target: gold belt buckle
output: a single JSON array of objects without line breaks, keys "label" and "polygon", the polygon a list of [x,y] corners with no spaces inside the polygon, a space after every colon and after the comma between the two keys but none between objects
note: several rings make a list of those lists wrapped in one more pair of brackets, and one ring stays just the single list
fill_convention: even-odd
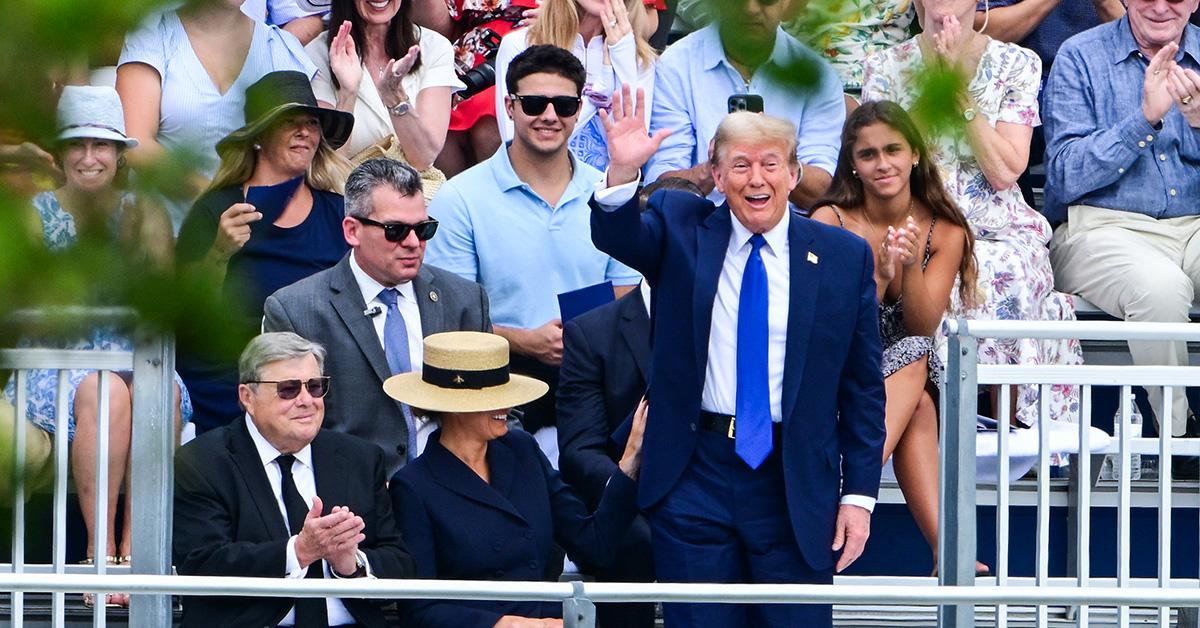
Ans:
[{"label": "gold belt buckle", "polygon": [[735,429],[736,417],[731,415],[727,433],[727,437],[731,439],[735,439]]}]

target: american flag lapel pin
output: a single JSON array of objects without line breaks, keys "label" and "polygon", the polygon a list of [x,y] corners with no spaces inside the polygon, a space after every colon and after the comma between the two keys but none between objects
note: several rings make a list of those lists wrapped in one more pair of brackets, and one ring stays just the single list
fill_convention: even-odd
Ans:
[{"label": "american flag lapel pin", "polygon": [[815,265],[819,263],[819,257],[813,252],[809,251],[807,254],[807,261],[810,263]]}]

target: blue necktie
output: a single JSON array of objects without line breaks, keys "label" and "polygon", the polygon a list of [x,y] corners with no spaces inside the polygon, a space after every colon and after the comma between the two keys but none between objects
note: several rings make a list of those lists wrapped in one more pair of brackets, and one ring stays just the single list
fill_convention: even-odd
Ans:
[{"label": "blue necktie", "polygon": [[[387,307],[383,335],[385,354],[392,375],[410,372],[412,368],[409,350],[408,333],[404,318],[398,307],[398,291],[394,288],[384,288],[376,298]],[[417,456],[416,435],[416,425],[408,405],[402,405],[408,433],[406,458],[410,461]]]},{"label": "blue necktie", "polygon": [[752,469],[757,469],[772,451],[772,426],[768,366],[768,283],[761,248],[766,241],[761,234],[754,234],[750,239],[752,249],[745,264],[740,291],[737,331],[737,367],[735,451]]}]

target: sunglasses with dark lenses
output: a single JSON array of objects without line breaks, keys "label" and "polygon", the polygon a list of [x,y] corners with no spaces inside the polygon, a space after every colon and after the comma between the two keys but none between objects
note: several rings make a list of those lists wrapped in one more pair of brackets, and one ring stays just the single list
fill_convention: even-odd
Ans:
[{"label": "sunglasses with dark lenses", "polygon": [[307,389],[309,394],[315,398],[322,398],[329,392],[330,376],[323,376],[304,380],[297,379],[277,380],[253,380],[245,383],[264,384],[275,384],[277,397],[284,400],[291,400],[298,397],[302,388]]},{"label": "sunglasses with dark lenses", "polygon": [[537,116],[542,114],[548,105],[553,105],[556,114],[560,117],[572,117],[578,112],[581,102],[580,97],[564,96],[514,95],[512,96],[519,101],[524,114],[528,116]]},{"label": "sunglasses with dark lenses", "polygon": [[361,217],[354,218],[365,225],[383,228],[385,240],[392,242],[401,242],[405,240],[410,232],[415,232],[417,237],[421,241],[427,241],[434,237],[439,224],[436,219],[431,218],[412,224],[396,222],[392,223],[384,223]]}]

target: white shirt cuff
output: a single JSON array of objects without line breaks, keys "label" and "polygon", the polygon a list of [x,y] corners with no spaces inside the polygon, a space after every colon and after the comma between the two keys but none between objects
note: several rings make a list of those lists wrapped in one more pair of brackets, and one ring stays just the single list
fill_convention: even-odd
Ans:
[{"label": "white shirt cuff", "polygon": [[306,577],[307,569],[302,569],[299,563],[296,553],[296,545],[298,537],[295,535],[289,538],[286,548],[286,561],[285,568],[286,578],[294,578],[301,579]]},{"label": "white shirt cuff", "polygon": [[602,210],[611,212],[625,204],[635,196],[640,182],[640,177],[634,181],[610,187],[607,186],[608,175],[607,170],[603,177],[597,182],[594,195],[595,200]]},{"label": "white shirt cuff", "polygon": [[877,500],[868,496],[852,494],[848,494],[841,497],[840,504],[857,506],[863,508],[872,513]]}]

